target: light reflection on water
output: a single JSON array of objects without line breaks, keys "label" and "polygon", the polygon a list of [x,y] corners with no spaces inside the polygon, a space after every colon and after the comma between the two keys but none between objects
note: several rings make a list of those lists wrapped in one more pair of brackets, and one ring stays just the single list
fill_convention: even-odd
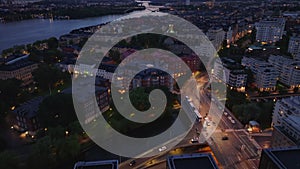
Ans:
[{"label": "light reflection on water", "polygon": [[[15,45],[19,45],[31,43],[35,42],[37,40],[41,40],[46,39],[52,37],[58,37],[62,35],[70,32],[71,30],[80,28],[99,24],[109,22],[125,15],[109,15],[107,16],[96,17],[74,20],[60,20],[38,19],[26,20],[17,22],[5,23],[7,24],[0,23],[0,53],[2,53],[2,50],[12,47]],[[145,11],[136,11],[135,13],[142,13]]]}]

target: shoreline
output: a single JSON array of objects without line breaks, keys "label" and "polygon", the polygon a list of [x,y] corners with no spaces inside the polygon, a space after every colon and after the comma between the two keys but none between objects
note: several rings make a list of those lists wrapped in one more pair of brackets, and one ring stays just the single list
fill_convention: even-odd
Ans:
[{"label": "shoreline", "polygon": [[[58,39],[63,35],[72,34],[77,31],[81,29],[84,29],[97,26],[102,26],[112,21],[107,21],[109,22],[102,23],[98,23],[87,26],[84,26],[77,28],[69,30],[67,33],[63,34],[50,36],[46,38],[37,39],[32,42],[19,44],[15,44],[10,47],[0,50],[0,54],[2,58],[3,51],[10,49],[12,49],[18,46],[25,46],[29,44],[33,44],[34,42],[39,41],[47,40],[49,38],[54,37]],[[80,19],[69,19],[69,21],[80,20],[85,20],[90,18],[91,19],[102,17],[118,15],[122,15],[124,16],[133,12],[142,11],[144,11],[140,9],[138,10],[131,10],[125,13],[121,14],[116,14],[118,13],[106,15],[93,17],[88,17]],[[38,19],[28,19],[31,20],[49,20],[47,19],[40,19],[36,18]],[[53,20],[56,21],[65,21],[61,19],[57,20]],[[22,21],[18,21],[18,22],[27,21],[29,20],[20,20]],[[12,23],[18,23],[16,22],[9,22]],[[1,25],[1,23],[0,22],[0,27]],[[6,25],[4,24],[2,24],[2,25]]]},{"label": "shoreline", "polygon": [[147,9],[143,6],[139,7],[135,7],[131,8],[121,11],[116,11],[112,13],[109,12],[105,14],[101,14],[93,16],[81,17],[67,16],[69,15],[64,16],[60,16],[50,17],[47,15],[46,17],[26,18],[18,20],[10,20],[6,21],[3,17],[0,17],[0,25],[2,24],[4,25],[8,23],[15,23],[28,20],[43,19],[51,19],[56,21],[57,20],[77,20],[91,18],[101,17],[105,16],[114,15],[122,15],[130,13],[136,11],[141,11]]}]

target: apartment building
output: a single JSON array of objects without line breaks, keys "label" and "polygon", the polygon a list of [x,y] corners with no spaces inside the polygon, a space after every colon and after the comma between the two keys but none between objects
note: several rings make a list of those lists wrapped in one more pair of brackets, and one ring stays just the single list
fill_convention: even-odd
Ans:
[{"label": "apartment building", "polygon": [[13,118],[14,116],[13,123],[13,128],[21,132],[28,131],[28,134],[31,135],[35,135],[35,133],[40,127],[39,119],[37,115],[38,115],[38,109],[40,104],[43,100],[45,98],[41,97],[37,97],[37,98],[32,99],[22,104],[13,111]]},{"label": "apartment building", "polygon": [[258,21],[260,22],[255,23],[256,31],[256,40],[260,42],[273,43],[278,41],[283,38],[282,37],[284,32],[285,26],[285,19],[283,18],[275,18],[271,19],[265,20]]},{"label": "apartment building", "polygon": [[271,64],[265,61],[263,61],[252,58],[247,57],[243,57],[242,61],[242,65],[249,68],[253,73],[255,81],[256,87],[261,91],[272,91],[276,90],[276,86],[279,75],[279,73],[275,67]]},{"label": "apartment building", "polygon": [[222,47],[222,44],[225,39],[225,36],[226,32],[221,28],[210,28],[206,34],[209,40],[210,40],[217,51]]},{"label": "apartment building", "polygon": [[290,38],[288,48],[288,52],[292,54],[294,56],[295,56],[300,53],[300,36],[294,36]]},{"label": "apartment building", "polygon": [[27,60],[26,58],[17,58],[4,64],[0,66],[0,79],[5,80],[14,78],[22,81],[23,82],[22,85],[25,86],[30,84],[33,83],[33,79],[32,72],[36,69],[38,68],[38,64]]},{"label": "apartment building", "polygon": [[282,99],[277,101],[274,107],[273,114],[272,125],[273,123],[274,129],[272,143],[273,147],[289,146],[296,145],[300,145],[300,96],[295,96],[297,97],[291,97]]},{"label": "apartment building", "polygon": [[231,59],[227,58],[222,58],[222,60],[217,60],[214,65],[214,68],[213,75],[217,78],[221,80],[225,80],[224,82],[233,89],[235,89],[238,91],[244,92],[247,82],[247,78],[248,76],[246,72],[244,67],[240,64]]},{"label": "apartment building", "polygon": [[276,69],[279,73],[279,81],[288,86],[292,88],[296,87],[300,87],[300,61],[298,61],[288,58],[281,56],[275,55],[271,55],[268,60],[268,62],[272,64]]},{"label": "apartment building", "polygon": [[295,159],[299,159],[300,153],[300,147],[294,146],[296,147],[278,148],[274,148],[264,149],[262,152],[261,158],[260,160],[259,169],[298,169],[300,166],[300,161]]}]

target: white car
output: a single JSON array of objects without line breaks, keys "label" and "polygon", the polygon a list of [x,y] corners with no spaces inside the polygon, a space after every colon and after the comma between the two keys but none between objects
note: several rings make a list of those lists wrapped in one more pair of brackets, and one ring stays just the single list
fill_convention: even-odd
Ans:
[{"label": "white car", "polygon": [[232,117],[230,116],[227,117],[229,118],[227,119],[232,120]]},{"label": "white car", "polygon": [[161,152],[167,149],[167,147],[165,146],[163,146],[158,149],[160,152]]},{"label": "white car", "polygon": [[235,124],[235,121],[233,120],[230,121],[232,122],[230,123]]},{"label": "white car", "polygon": [[229,114],[226,112],[224,112],[224,115],[227,116]]},{"label": "white car", "polygon": [[191,143],[199,143],[199,140],[196,138],[192,138],[191,141]]}]

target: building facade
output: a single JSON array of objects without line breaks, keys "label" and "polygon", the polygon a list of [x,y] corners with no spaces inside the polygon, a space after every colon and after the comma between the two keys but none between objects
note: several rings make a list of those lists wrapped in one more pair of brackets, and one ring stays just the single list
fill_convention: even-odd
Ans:
[{"label": "building facade", "polygon": [[274,107],[273,114],[272,124],[275,128],[273,134],[272,145],[275,147],[279,147],[289,145],[300,145],[300,96],[295,96],[297,97],[291,97],[282,99],[277,101]]},{"label": "building facade", "polygon": [[28,59],[23,59],[19,60],[13,61],[3,64],[5,65],[0,66],[0,79],[5,80],[14,78],[23,81],[22,86],[25,86],[30,84],[33,83],[33,79],[32,72],[36,69],[38,68],[38,64],[27,60]]},{"label": "building facade", "polygon": [[272,91],[276,90],[276,86],[279,75],[279,73],[273,65],[267,62],[259,60],[253,59],[255,58],[243,57],[242,61],[242,65],[249,68],[252,72],[254,76],[255,82],[256,87],[261,91]]},{"label": "building facade", "polygon": [[300,161],[298,160],[300,155],[300,147],[289,147],[287,148],[276,148],[264,149],[262,152],[261,158],[260,160],[259,169],[296,169],[300,168]]},{"label": "building facade", "polygon": [[300,53],[300,36],[294,36],[292,37],[291,37],[289,41],[288,52],[292,54],[294,56],[295,56]]},{"label": "building facade", "polygon": [[225,36],[226,32],[221,28],[210,28],[207,33],[208,34],[206,34],[209,40],[210,40],[217,51],[222,47],[222,44],[225,39]]},{"label": "building facade", "polygon": [[35,135],[35,133],[40,127],[40,125],[38,117],[38,112],[39,104],[42,102],[43,98],[44,97],[38,97],[28,101],[16,108],[13,112],[14,117],[13,126],[15,129],[22,132],[27,131],[29,135]]},{"label": "building facade", "polygon": [[217,60],[214,64],[214,68],[213,75],[218,79],[224,79],[226,84],[233,89],[235,89],[244,93],[247,82],[247,78],[248,76],[243,66],[231,59],[227,58],[222,58],[222,60]]},{"label": "building facade", "polygon": [[281,56],[275,55],[271,55],[268,60],[268,62],[272,64],[277,70],[279,73],[279,81],[288,86],[292,88],[296,87],[300,87],[300,61],[298,61],[288,58]]},{"label": "building facade", "polygon": [[273,43],[278,41],[283,38],[282,37],[284,32],[285,26],[285,19],[283,18],[272,18],[274,19],[264,20],[260,21],[255,24],[256,30],[256,40],[260,42]]}]

